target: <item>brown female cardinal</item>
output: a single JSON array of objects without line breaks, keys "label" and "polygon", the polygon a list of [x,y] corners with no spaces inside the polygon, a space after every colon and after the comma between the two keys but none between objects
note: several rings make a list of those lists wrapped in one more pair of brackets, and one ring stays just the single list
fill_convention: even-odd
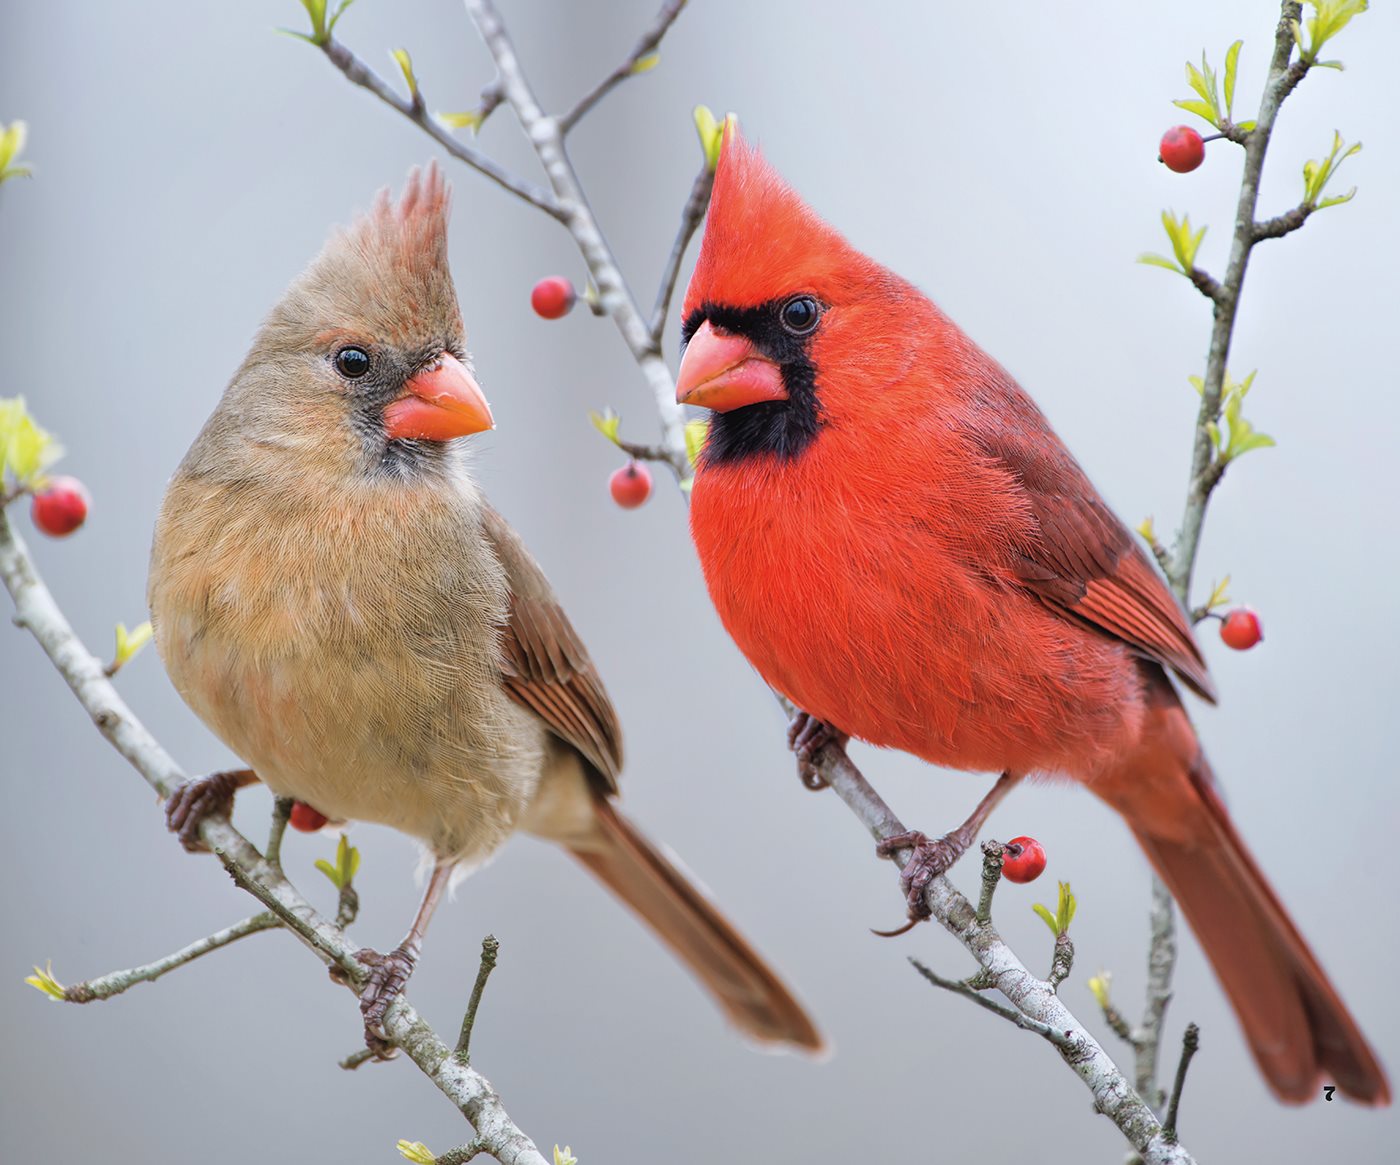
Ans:
[{"label": "brown female cardinal", "polygon": [[618,720],[592,663],[539,566],[466,474],[458,438],[493,427],[489,407],[471,372],[446,252],[448,190],[436,166],[412,174],[397,205],[382,193],[370,213],[332,239],[269,315],[245,360],[170,483],[155,532],[148,599],[160,654],[180,695],[251,770],[194,781],[171,799],[168,818],[188,846],[197,846],[201,817],[229,810],[233,789],[254,779],[329,816],[385,823],[423,840],[435,862],[421,909],[402,944],[388,956],[361,952],[369,974],[360,998],[368,1040],[383,1052],[383,1015],[411,972],[428,921],[453,868],[483,862],[518,828],[559,842],[636,912],[692,971],[735,1025],[757,1040],[819,1050],[822,1041],[807,1014],[775,974],[679,868],[614,808],[622,759]]},{"label": "brown female cardinal", "polygon": [[701,252],[687,293],[677,400],[715,410],[692,487],[691,527],[710,592],[725,626],[764,679],[806,713],[794,731],[800,757],[826,741],[851,736],[958,769],[1004,774],[970,821],[936,843],[912,834],[893,842],[917,848],[908,883],[914,905],[923,905],[920,887],[965,849],[994,803],[1021,777],[1039,773],[1078,780],[1121,813],[1189,919],[1230,999],[1265,1078],[1280,1098],[1297,1103],[1314,1097],[1323,1079],[1364,1103],[1387,1103],[1389,1085],[1372,1051],[1233,826],[1168,672],[1206,699],[1214,698],[1206,667],[1180,606],[1027,395],[916,288],[857,251],[820,219],[732,129],[723,147]]}]

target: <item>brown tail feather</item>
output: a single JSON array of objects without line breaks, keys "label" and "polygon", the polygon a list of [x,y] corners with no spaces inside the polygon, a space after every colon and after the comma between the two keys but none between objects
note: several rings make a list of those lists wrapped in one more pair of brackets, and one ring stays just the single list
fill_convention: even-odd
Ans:
[{"label": "brown tail feather", "polygon": [[1147,856],[1180,905],[1231,1002],[1263,1075],[1280,1099],[1297,1104],[1319,1097],[1322,1083],[1335,1084],[1343,1094],[1366,1104],[1389,1104],[1390,1090],[1386,1076],[1370,1046],[1233,826],[1183,708],[1164,675],[1153,668],[1151,707],[1139,750],[1095,783],[1095,791],[1124,815]]},{"label": "brown tail feather", "polygon": [[788,1043],[812,1052],[822,1052],[825,1043],[810,1017],[774,972],[676,864],[651,843],[601,795],[594,794],[597,830],[587,842],[568,846],[571,853],[646,922],[658,936],[695,975],[734,1024],[753,1039],[771,1043]]}]

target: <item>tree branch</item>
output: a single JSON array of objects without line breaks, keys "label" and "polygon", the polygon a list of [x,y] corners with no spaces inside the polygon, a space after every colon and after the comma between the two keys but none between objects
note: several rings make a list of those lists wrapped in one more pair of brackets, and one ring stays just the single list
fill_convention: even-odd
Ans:
[{"label": "tree branch", "polygon": [[1182,522],[1172,556],[1169,582],[1184,608],[1190,609],[1189,596],[1205,512],[1220,474],[1212,473],[1214,450],[1207,427],[1219,419],[1224,381],[1235,320],[1250,253],[1257,240],[1255,217],[1263,164],[1277,114],[1284,99],[1308,69],[1301,61],[1288,65],[1295,46],[1291,23],[1300,17],[1301,5],[1294,0],[1284,0],[1266,85],[1255,124],[1244,143],[1245,161],[1229,259],[1224,280],[1216,287],[1214,321],[1208,353],[1202,398],[1197,420],[1188,490]]},{"label": "tree branch", "polygon": [[[14,621],[34,636],[105,738],[164,799],[187,780],[185,774],[135,716],[102,672],[102,666],[79,640],[39,576],[23,542],[0,509],[0,575],[16,606]],[[487,1078],[458,1061],[404,997],[389,1008],[384,1023],[388,1035],[468,1119],[489,1151],[506,1165],[545,1165],[545,1160],[524,1132],[513,1122]],[[339,969],[354,990],[364,971],[353,955],[357,948],[337,925],[326,919],[228,821],[210,818],[201,825],[201,838],[240,886],[254,895],[329,966]]]},{"label": "tree branch", "polygon": [[637,64],[655,52],[663,38],[686,4],[688,0],[666,0],[652,24],[642,36],[626,59],[566,114],[559,119],[559,132],[564,136],[605,96],[616,86],[634,74]]},{"label": "tree branch", "polygon": [[270,912],[264,911],[203,938],[169,955],[142,966],[115,972],[63,988],[64,1001],[80,1004],[107,999],[122,993],[139,983],[152,982],[173,970],[237,940],[281,925],[280,920]]},{"label": "tree branch", "polygon": [[[366,89],[418,126],[454,157],[477,170],[507,190],[556,218],[562,219],[563,211],[558,202],[549,192],[536,184],[513,175],[487,156],[460,141],[427,112],[420,94],[415,101],[403,98],[341,42],[329,37],[320,47],[330,61],[352,82]],[[489,99],[484,98],[485,105],[489,105]]]}]

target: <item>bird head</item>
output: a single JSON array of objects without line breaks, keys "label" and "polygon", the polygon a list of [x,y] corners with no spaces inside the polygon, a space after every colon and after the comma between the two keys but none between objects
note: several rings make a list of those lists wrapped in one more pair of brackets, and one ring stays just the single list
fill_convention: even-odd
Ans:
[{"label": "bird head", "polygon": [[908,310],[926,311],[932,305],[908,283],[858,251],[811,210],[731,124],[726,127],[700,254],[684,300],[682,337],[685,346],[677,384],[677,401],[715,410],[703,456],[711,462],[758,454],[794,457],[816,439],[823,426],[870,416],[868,399],[842,385],[873,387],[890,379],[907,360]]},{"label": "bird head", "polygon": [[462,322],[448,265],[446,239],[450,191],[436,163],[412,171],[397,202],[382,190],[367,213],[335,234],[270,313],[220,409],[244,439],[261,449],[282,448],[337,470],[352,464],[367,473],[397,472],[438,459],[448,441],[494,427],[490,408],[471,371]]}]

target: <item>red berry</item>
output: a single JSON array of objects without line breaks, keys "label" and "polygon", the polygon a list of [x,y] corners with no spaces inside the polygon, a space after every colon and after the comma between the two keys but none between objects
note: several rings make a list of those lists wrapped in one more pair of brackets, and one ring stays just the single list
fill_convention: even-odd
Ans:
[{"label": "red berry", "polygon": [[1009,880],[1018,883],[1028,883],[1038,878],[1045,868],[1047,860],[1043,845],[1031,837],[1021,836],[1005,844],[1002,862],[1003,875]]},{"label": "red berry", "polygon": [[31,510],[32,521],[39,530],[53,537],[60,537],[70,534],[85,522],[91,500],[86,489],[75,477],[60,476],[48,479],[43,488],[33,495]]},{"label": "red berry", "polygon": [[1200,134],[1191,127],[1182,125],[1171,128],[1163,136],[1159,145],[1159,160],[1174,172],[1183,173],[1194,171],[1204,160],[1204,143]]},{"label": "red berry", "polygon": [[1256,612],[1246,606],[1232,610],[1226,614],[1221,623],[1220,635],[1223,642],[1228,646],[1236,650],[1248,650],[1261,642],[1263,638],[1261,622]]},{"label": "red berry", "polygon": [[648,500],[652,490],[652,477],[646,466],[635,461],[631,462],[613,472],[609,480],[610,491],[615,502],[621,507],[627,509],[636,508]]},{"label": "red berry", "polygon": [[289,822],[292,827],[302,832],[316,832],[325,826],[328,820],[326,816],[311,806],[301,801],[295,801],[290,812]]},{"label": "red berry", "polygon": [[576,300],[576,293],[570,281],[562,276],[552,276],[540,280],[534,287],[531,294],[531,304],[536,313],[546,319],[558,319],[567,314],[572,308]]}]

